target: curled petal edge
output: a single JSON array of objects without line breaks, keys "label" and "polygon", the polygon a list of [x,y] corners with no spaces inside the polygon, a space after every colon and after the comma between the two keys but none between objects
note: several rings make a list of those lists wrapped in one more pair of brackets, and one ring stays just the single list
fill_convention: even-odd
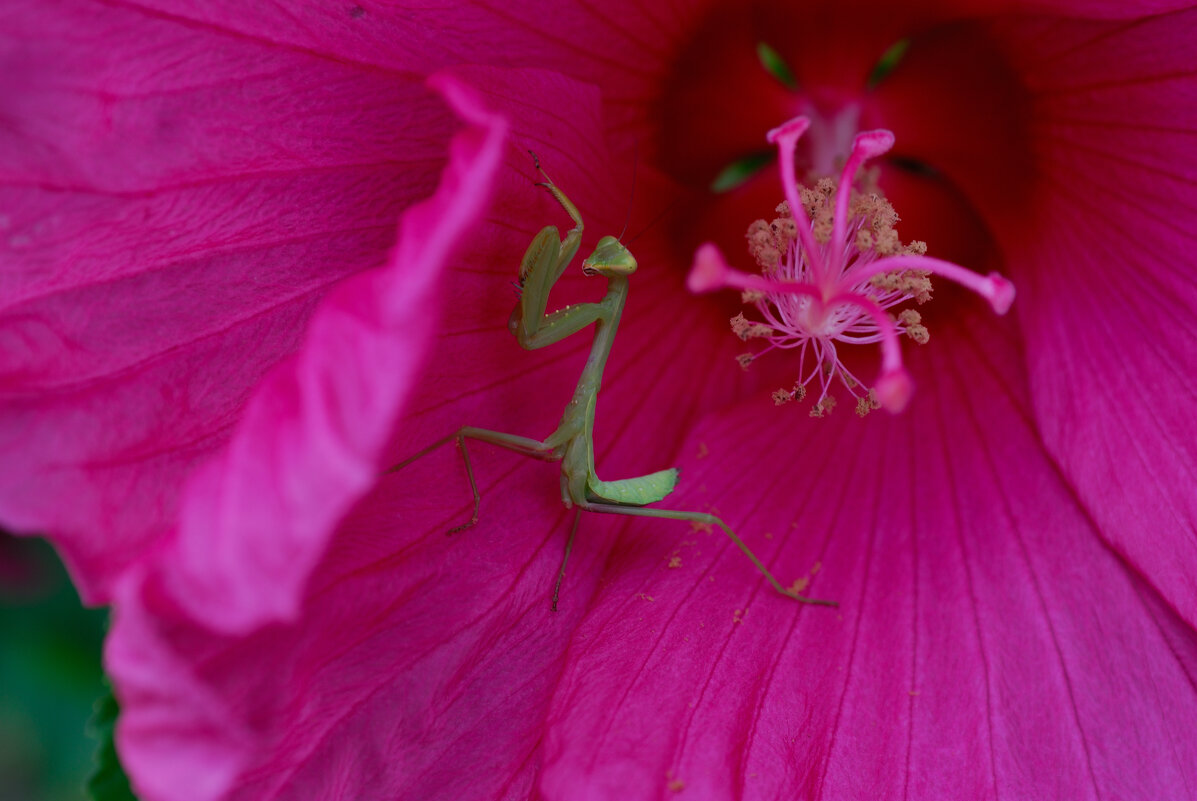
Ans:
[{"label": "curled petal edge", "polygon": [[487,111],[477,94],[451,73],[436,73],[426,81],[468,125],[451,140],[449,159],[435,194],[403,212],[395,246],[386,265],[348,279],[325,299],[314,315],[300,351],[269,374],[251,398],[230,445],[192,476],[185,490],[178,534],[156,561],[162,585],[190,618],[216,631],[241,635],[270,623],[294,621],[299,614],[304,586],[344,514],[374,485],[380,461],[422,362],[438,318],[436,295],[451,251],[480,217],[488,201],[507,136],[508,120]]}]

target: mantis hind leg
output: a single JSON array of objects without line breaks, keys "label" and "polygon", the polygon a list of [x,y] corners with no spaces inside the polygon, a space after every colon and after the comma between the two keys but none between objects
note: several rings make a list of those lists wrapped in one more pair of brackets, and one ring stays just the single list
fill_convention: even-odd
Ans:
[{"label": "mantis hind leg", "polygon": [[559,592],[565,575],[566,567],[572,548],[574,540],[579,524],[582,510],[579,508],[576,512],[569,536],[566,543],[563,558],[560,566],[559,573],[553,592],[551,606],[551,612],[558,612],[558,606]]},{"label": "mantis hind leg", "polygon": [[611,504],[587,502],[579,505],[583,509],[593,512],[643,517],[684,520],[706,525],[717,525],[750,560],[776,591],[792,599],[808,604],[838,607],[838,602],[811,598],[798,594],[795,590],[783,587],[780,583],[736,533],[719,517],[705,513],[677,510],[659,509]]},{"label": "mantis hind leg", "polygon": [[465,426],[456,432],[433,443],[409,458],[384,471],[384,474],[397,472],[402,469],[451,441],[456,440],[461,451],[473,498],[473,512],[469,522],[449,529],[447,534],[451,535],[472,527],[479,521],[480,497],[466,443],[466,439],[473,439],[486,442],[529,456],[546,460],[555,459],[554,449],[546,443],[529,438],[497,431]]}]

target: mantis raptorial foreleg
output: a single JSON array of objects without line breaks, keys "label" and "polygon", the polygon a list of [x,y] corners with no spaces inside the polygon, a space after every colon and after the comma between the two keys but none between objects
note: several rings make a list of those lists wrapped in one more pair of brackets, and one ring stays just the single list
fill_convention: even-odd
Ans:
[{"label": "mantis raptorial foreleg", "polygon": [[[593,324],[596,334],[582,376],[556,430],[542,442],[513,434],[466,426],[433,444],[388,471],[395,472],[454,439],[461,449],[474,501],[474,512],[469,522],[450,530],[450,534],[473,526],[479,519],[480,497],[465,440],[479,440],[544,460],[562,462],[562,497],[565,505],[600,513],[686,521],[719,527],[779,593],[806,603],[836,606],[836,602],[807,598],[782,585],[736,533],[719,516],[693,511],[644,508],[663,499],[673,490],[678,476],[675,468],[635,478],[604,482],[594,472],[593,431],[594,411],[602,376],[626,300],[628,277],[638,268],[635,258],[616,237],[602,236],[592,254],[581,263],[584,275],[607,277],[607,294],[598,302],[581,304],[546,313],[549,294],[578,251],[585,225],[577,208],[545,174],[536,159],[536,168],[546,180],[537,184],[549,191],[576,224],[561,240],[556,226],[547,226],[534,237],[521,262],[519,272],[520,297],[507,326],[524,349],[535,349],[551,345]],[[552,610],[556,611],[559,592],[578,522],[576,515],[552,597]]]},{"label": "mantis raptorial foreleg", "polygon": [[[575,224],[562,241],[558,239],[559,233],[556,226],[546,226],[533,238],[521,262],[519,271],[520,299],[509,320],[509,328],[525,348],[543,347],[575,332],[594,320],[582,321],[577,313],[582,307],[568,308],[552,315],[545,314],[550,291],[573,260],[580,246],[584,228],[581,216],[574,204],[556,187],[540,167],[539,160],[533,152],[534,165],[546,181],[535,184],[548,190],[566,211]],[[560,332],[554,337],[537,340],[535,336],[542,324]],[[567,322],[573,325],[560,325]],[[533,341],[538,344],[525,344]]]}]

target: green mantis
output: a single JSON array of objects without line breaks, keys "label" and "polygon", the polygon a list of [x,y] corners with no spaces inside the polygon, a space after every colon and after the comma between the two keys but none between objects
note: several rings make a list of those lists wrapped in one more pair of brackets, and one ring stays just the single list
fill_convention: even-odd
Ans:
[{"label": "green mantis", "polygon": [[599,302],[578,304],[546,314],[549,293],[579,251],[584,228],[579,210],[540,167],[539,160],[533,152],[534,165],[544,179],[535,185],[547,189],[576,225],[560,240],[557,226],[546,226],[533,239],[519,265],[519,299],[507,325],[522,347],[529,350],[550,346],[594,324],[595,332],[591,350],[575,390],[556,429],[542,441],[508,433],[467,426],[434,443],[386,472],[395,472],[454,439],[461,450],[473,496],[473,515],[469,521],[448,531],[451,535],[478,523],[480,497],[465,441],[479,440],[539,459],[561,462],[561,497],[566,508],[578,508],[553,594],[552,609],[556,611],[559,591],[581,511],[687,521],[700,525],[718,526],[760,571],[778,593],[805,603],[836,606],[835,602],[809,598],[782,586],[735,532],[720,518],[709,513],[645,507],[663,500],[676,486],[679,470],[671,468],[635,478],[604,482],[595,473],[593,434],[596,402],[603,374],[627,298],[629,278],[637,269],[636,257],[614,236],[603,236],[582,264],[583,275],[607,278],[607,292]]}]

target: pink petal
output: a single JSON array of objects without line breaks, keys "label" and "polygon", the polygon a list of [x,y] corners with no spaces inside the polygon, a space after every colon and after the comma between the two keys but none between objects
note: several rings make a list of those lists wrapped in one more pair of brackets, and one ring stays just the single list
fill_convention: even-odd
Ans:
[{"label": "pink petal", "polygon": [[873,415],[864,422],[841,412],[822,422],[749,403],[695,431],[685,451],[682,488],[670,507],[718,508],[785,581],[811,575],[810,594],[840,600],[840,610],[799,606],[777,596],[718,532],[677,532],[674,524],[629,523],[586,620],[578,630],[549,715],[541,790],[546,798],[662,798],[670,788],[701,798],[801,798],[1188,797],[1196,786],[1197,745],[1189,734],[1197,707],[1197,638],[1098,539],[1091,523],[1043,451],[1029,418],[1016,341],[982,314],[936,330],[934,347],[911,354],[919,392],[905,416]]},{"label": "pink petal", "polygon": [[548,601],[571,517],[543,489],[553,490],[554,475],[545,465],[477,448],[475,464],[482,477],[504,476],[502,486],[488,494],[483,520],[476,529],[449,538],[444,531],[461,520],[454,502],[466,491],[459,483],[446,488],[444,476],[457,476],[461,460],[451,447],[428,458],[430,472],[387,478],[345,521],[311,581],[301,623],[267,627],[245,637],[223,637],[190,622],[150,584],[122,605],[106,654],[122,695],[118,745],[143,801],[296,798],[411,798],[480,799],[527,796],[536,775],[541,720],[573,626],[585,607],[572,599],[589,593],[602,566],[603,528],[590,525],[572,559],[568,608],[553,616]]},{"label": "pink petal", "polygon": [[[1013,278],[1026,288],[1017,305],[1025,336],[1036,419],[1050,453],[1056,458],[1106,541],[1129,560],[1190,624],[1197,623],[1197,400],[1188,372],[1197,359],[1197,335],[1191,322],[1197,302],[1191,255],[1197,241],[1188,222],[1197,214],[1197,112],[1187,99],[1197,94],[1197,70],[1182,52],[1197,34],[1197,11],[1187,11],[1129,26],[1083,26],[1064,34],[1054,27],[1056,51],[1036,53],[1020,66],[1042,111],[1035,128],[1036,156],[1046,176],[1032,231],[1010,244]],[[1039,32],[1026,31],[1012,36],[1011,51],[1025,53],[1022,40]]]},{"label": "pink petal", "polygon": [[[1021,296],[1014,308],[1026,338],[1034,410],[1045,442],[1105,540],[1137,567],[1189,623],[1197,622],[1197,428],[1192,410],[1195,396],[1183,373],[1197,353],[1197,340],[1188,321],[1197,305],[1197,288],[1188,269],[1194,238],[1183,222],[1197,213],[1197,162],[1192,145],[1197,119],[1186,99],[1197,90],[1197,74],[1181,45],[1197,35],[1197,12],[1189,10],[1131,23],[1035,18],[1000,19],[962,27],[920,43],[878,94],[877,111],[893,121],[903,153],[931,164],[971,202],[996,237]],[[980,235],[973,244],[978,256],[997,249]],[[938,237],[907,228],[937,247]]]},{"label": "pink petal", "polygon": [[[631,112],[641,117],[650,107],[643,103],[633,111],[625,105],[630,98],[649,99],[673,54],[671,45],[687,33],[687,28],[702,11],[701,4],[665,9],[625,0],[613,0],[596,9],[580,4],[539,0],[510,4],[455,2],[434,4],[353,2],[288,6],[283,14],[277,6],[261,6],[226,0],[192,3],[181,0],[123,0],[156,15],[255,41],[268,42],[352,64],[399,73],[426,73],[464,63],[484,63],[495,66],[552,69],[601,86],[608,100],[616,100],[609,112],[621,124]],[[550,104],[559,98],[535,98]]]},{"label": "pink petal", "polygon": [[0,517],[11,529],[48,532],[63,550],[89,603],[108,600],[111,580],[173,526],[183,477],[227,440],[252,388],[269,368],[295,349],[314,306],[336,280],[384,262],[401,208],[432,190],[439,167],[438,137],[451,131],[452,118],[420,82],[161,19],[128,9],[67,2],[48,15],[42,3],[6,5],[0,44],[0,258],[5,276],[0,291]]}]

